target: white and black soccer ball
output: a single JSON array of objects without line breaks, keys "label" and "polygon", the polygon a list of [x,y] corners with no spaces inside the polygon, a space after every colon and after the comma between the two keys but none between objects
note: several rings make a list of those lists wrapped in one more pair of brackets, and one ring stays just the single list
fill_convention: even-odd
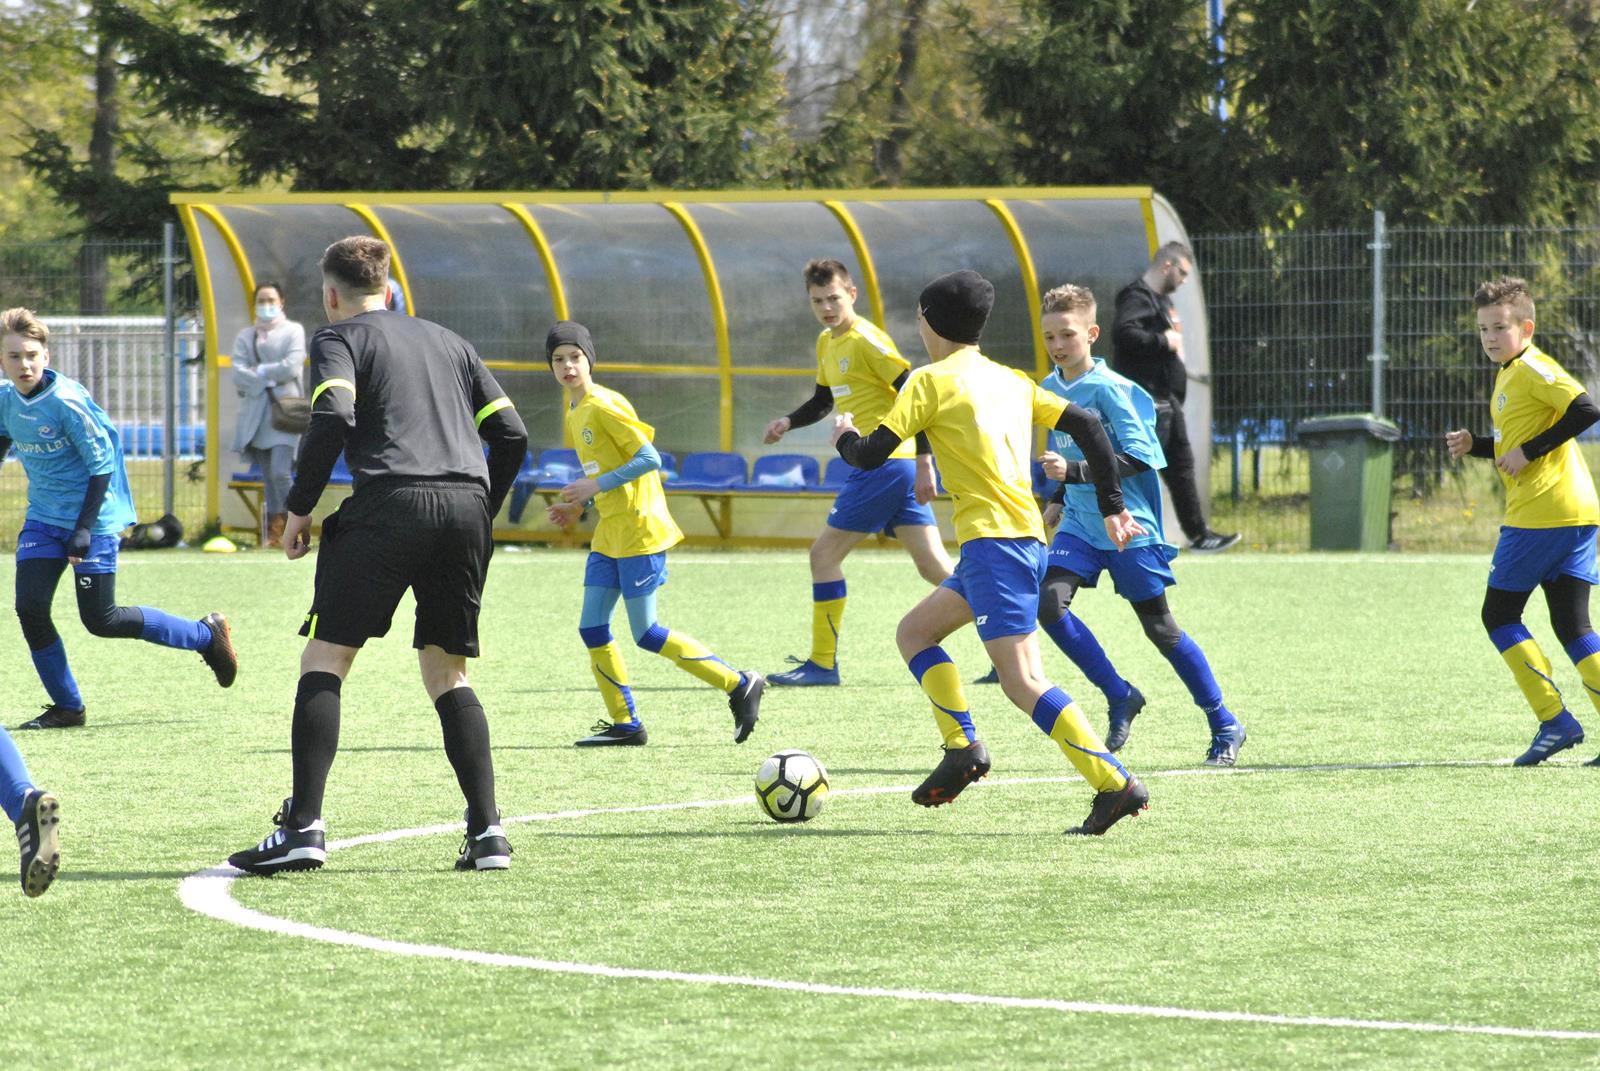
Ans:
[{"label": "white and black soccer ball", "polygon": [[807,821],[819,814],[830,791],[826,769],[812,756],[803,750],[791,749],[778,752],[764,761],[754,778],[758,802],[765,813],[776,821],[785,823]]}]

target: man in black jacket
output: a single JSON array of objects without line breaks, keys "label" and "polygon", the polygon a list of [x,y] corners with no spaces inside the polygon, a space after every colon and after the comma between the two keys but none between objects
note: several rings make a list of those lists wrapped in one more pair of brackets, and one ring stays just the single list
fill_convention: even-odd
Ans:
[{"label": "man in black jacket", "polygon": [[492,522],[513,482],[526,450],[527,432],[510,401],[469,343],[436,323],[385,309],[390,249],[377,239],[358,235],[333,243],[322,256],[324,308],[330,323],[310,338],[312,420],[302,445],[283,538],[286,557],[294,561],[309,552],[310,516],[342,451],[353,476],[353,494],[323,525],[311,607],[300,633],[306,637],[292,725],[293,793],[274,818],[278,828],[256,847],[230,855],[230,864],[252,875],[318,868],[325,860],[324,791],[338,743],[341,686],[365,640],[386,635],[393,614],[407,588],[416,596],[414,639],[424,686],[439,716],[446,752],[466,801],[466,840],[454,865],[463,871],[509,868],[511,852],[495,804],[493,770],[486,713],[467,680],[466,659],[477,655],[481,594],[492,549]]},{"label": "man in black jacket", "polygon": [[1194,456],[1188,437],[1183,410],[1188,378],[1180,323],[1171,296],[1192,271],[1193,254],[1185,244],[1173,241],[1158,249],[1144,273],[1117,294],[1112,336],[1114,369],[1146,389],[1157,404],[1157,434],[1168,464],[1160,473],[1172,498],[1179,522],[1195,551],[1210,552],[1224,550],[1240,540],[1238,534],[1219,534],[1208,527],[1196,481]]}]

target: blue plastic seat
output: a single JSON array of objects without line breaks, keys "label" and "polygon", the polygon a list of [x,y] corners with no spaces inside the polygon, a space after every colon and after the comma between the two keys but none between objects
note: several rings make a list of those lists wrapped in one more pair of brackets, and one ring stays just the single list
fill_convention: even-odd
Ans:
[{"label": "blue plastic seat", "polygon": [[543,451],[539,456],[537,486],[542,489],[558,489],[582,476],[582,465],[575,450],[568,448],[551,448]]},{"label": "blue plastic seat", "polygon": [[821,489],[835,491],[842,489],[853,469],[843,458],[835,456],[828,462],[820,485]]},{"label": "blue plastic seat", "polygon": [[747,482],[748,476],[747,462],[740,454],[716,451],[690,452],[684,455],[679,479],[672,484],[677,489],[708,490],[722,490],[734,488]]},{"label": "blue plastic seat", "polygon": [[751,490],[774,491],[797,491],[811,489],[818,483],[820,467],[816,458],[807,455],[791,454],[775,454],[758,457],[753,465],[749,482],[746,486]]},{"label": "blue plastic seat", "polygon": [[680,475],[677,458],[670,452],[658,450],[662,463],[660,471],[661,478],[664,484],[677,481]]}]

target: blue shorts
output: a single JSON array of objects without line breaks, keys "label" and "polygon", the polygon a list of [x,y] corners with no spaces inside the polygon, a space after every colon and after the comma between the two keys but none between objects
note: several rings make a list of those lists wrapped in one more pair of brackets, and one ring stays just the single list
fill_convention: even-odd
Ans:
[{"label": "blue shorts", "polygon": [[1047,555],[1045,545],[1032,538],[976,538],[960,545],[960,556],[953,574],[941,584],[964,598],[973,612],[978,635],[985,641],[1006,636],[1028,634],[1036,631],[1040,588],[1046,568]]},{"label": "blue shorts", "polygon": [[1094,588],[1102,570],[1110,573],[1116,593],[1130,602],[1140,602],[1154,598],[1177,581],[1170,567],[1166,545],[1158,543],[1132,548],[1120,552],[1098,548],[1077,536],[1060,530],[1049,547],[1048,566],[1066,569],[1084,579],[1083,587]]},{"label": "blue shorts", "polygon": [[590,587],[619,589],[624,599],[632,599],[654,591],[666,583],[668,576],[665,553],[614,558],[591,551],[586,563],[584,585]]},{"label": "blue shorts", "polygon": [[881,530],[891,535],[898,526],[936,525],[931,507],[916,502],[915,487],[916,463],[914,459],[891,458],[878,468],[871,470],[852,469],[829,514],[828,526],[846,531],[874,533]]},{"label": "blue shorts", "polygon": [[[66,545],[72,534],[72,530],[30,520],[25,522],[17,538],[16,560],[47,559],[65,560],[68,556]],[[96,575],[112,574],[116,573],[120,543],[120,534],[92,534],[89,555],[81,564],[73,565],[74,573]]]},{"label": "blue shorts", "polygon": [[1490,569],[1488,586],[1495,589],[1520,592],[1532,591],[1543,583],[1567,574],[1592,585],[1600,581],[1600,574],[1597,570],[1596,538],[1597,528],[1591,525],[1536,529],[1503,526],[1500,530]]}]

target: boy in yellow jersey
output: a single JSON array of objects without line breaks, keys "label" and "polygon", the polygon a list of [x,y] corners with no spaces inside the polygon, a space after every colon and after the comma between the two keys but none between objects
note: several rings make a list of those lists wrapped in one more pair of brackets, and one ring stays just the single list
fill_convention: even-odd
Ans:
[{"label": "boy in yellow jersey", "polygon": [[619,598],[624,602],[636,645],[660,656],[727,694],[734,721],[734,742],[743,743],[756,724],[765,680],[759,673],[735,670],[690,636],[664,627],[656,619],[656,591],[668,579],[665,552],[683,538],[667,508],[659,472],[662,460],[652,445],[654,429],[640,420],[626,397],[593,382],[594,348],[588,329],[576,322],[560,321],[550,329],[546,342],[547,361],[571,400],[565,423],[583,466],[584,477],[566,486],[549,509],[550,519],[563,529],[573,524],[591,498],[600,514],[586,568],[580,635],[589,652],[593,676],[601,691],[608,713],[577,746],[643,746],[648,733],[638,718],[622,657],[609,628]]},{"label": "boy in yellow jersey", "polygon": [[[854,470],[835,500],[825,526],[810,549],[813,606],[811,654],[792,670],[771,675],[770,683],[793,686],[839,685],[836,647],[847,598],[842,561],[865,537],[881,530],[899,539],[928,583],[938,585],[953,572],[928,503],[937,491],[933,463],[925,438],[918,436],[915,443],[905,442],[876,470]],[[764,443],[777,443],[788,431],[820,421],[836,405],[870,428],[888,412],[911,369],[883,329],[855,314],[857,291],[846,267],[837,260],[813,260],[803,269],[812,310],[823,328],[816,341],[818,369],[814,396],[790,414],[773,420],[765,429]]]},{"label": "boy in yellow jersey", "polygon": [[1452,458],[1469,455],[1494,459],[1506,492],[1506,516],[1495,547],[1481,619],[1541,724],[1529,748],[1513,761],[1516,766],[1532,766],[1583,741],[1584,733],[1553,682],[1551,664],[1520,618],[1534,587],[1542,587],[1555,634],[1576,667],[1591,701],[1600,709],[1600,640],[1591,628],[1588,609],[1590,589],[1597,581],[1596,534],[1600,519],[1595,486],[1574,438],[1600,418],[1600,413],[1582,385],[1532,343],[1536,311],[1525,281],[1513,277],[1481,284],[1474,296],[1480,341],[1487,356],[1499,366],[1491,401],[1492,437],[1478,436],[1463,429],[1448,432],[1445,439]]},{"label": "boy in yellow jersey", "polygon": [[1047,556],[1042,521],[1031,491],[1030,449],[1034,424],[1069,433],[1082,448],[1095,483],[1106,534],[1118,549],[1145,532],[1124,507],[1112,447],[1098,420],[1085,410],[1036,386],[1024,373],[991,362],[976,346],[994,299],[993,285],[973,271],[960,271],[936,278],[920,294],[919,332],[933,363],[912,376],[881,425],[862,438],[847,413],[835,418],[834,444],[852,466],[870,469],[882,463],[905,438],[925,431],[954,502],[960,557],[953,575],[902,618],[896,636],[900,651],[931,702],[944,739],[945,757],[913,794],[913,802],[930,807],[950,802],[970,783],[986,775],[991,765],[986,747],[976,735],[956,668],[939,643],[967,623],[975,623],[1007,698],[1032,717],[1097,792],[1088,818],[1068,833],[1097,835],[1148,805],[1148,790],[1109,752],[1072,699],[1045,678],[1034,633]]}]

